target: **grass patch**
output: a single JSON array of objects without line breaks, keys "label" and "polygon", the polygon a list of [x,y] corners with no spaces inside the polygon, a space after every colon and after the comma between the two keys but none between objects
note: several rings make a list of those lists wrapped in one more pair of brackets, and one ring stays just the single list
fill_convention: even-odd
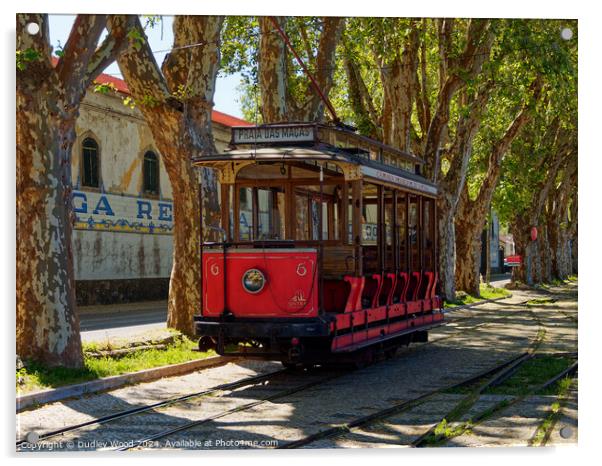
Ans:
[{"label": "grass patch", "polygon": [[574,282],[578,281],[578,276],[576,275],[569,275],[567,278],[568,281],[570,282]]},{"label": "grass patch", "polygon": [[495,299],[503,297],[508,297],[511,293],[504,288],[495,287],[490,285],[485,284],[481,284],[480,289],[481,299]]},{"label": "grass patch", "polygon": [[425,437],[421,443],[430,446],[435,446],[449,439],[462,435],[472,433],[472,425],[471,421],[454,425],[450,423],[444,418],[435,428],[432,433]]},{"label": "grass patch", "polygon": [[510,296],[510,292],[504,288],[500,288],[485,284],[480,284],[480,297],[476,297],[461,291],[457,292],[455,301],[444,301],[444,308],[452,308],[465,305],[477,303],[483,301],[483,300],[494,299]]},{"label": "grass patch", "polygon": [[533,306],[556,303],[557,299],[555,298],[535,298],[528,301],[526,302],[527,306]]},{"label": "grass patch", "polygon": [[[570,358],[547,356],[533,358],[522,364],[512,376],[499,385],[489,388],[484,392],[490,394],[502,394],[519,396],[528,394],[535,387],[545,382],[569,367],[572,362]],[[558,387],[558,383],[541,391],[537,394],[553,394],[557,393]]]},{"label": "grass patch", "polygon": [[539,426],[530,442],[530,446],[545,446],[553,428],[560,416],[562,407],[563,407],[568,397],[570,388],[574,381],[571,378],[567,377],[558,382],[553,386],[554,392],[557,396],[557,400],[551,405],[547,416]]},{"label": "grass patch", "polygon": [[202,353],[194,350],[197,346],[196,342],[185,337],[183,337],[164,349],[152,349],[144,350],[116,358],[111,357],[95,358],[84,356],[84,369],[75,369],[60,367],[54,367],[50,368],[37,363],[26,363],[26,367],[21,369],[16,372],[18,394],[41,389],[50,388],[93,380],[98,378],[117,375],[204,358],[215,355],[213,351]]}]

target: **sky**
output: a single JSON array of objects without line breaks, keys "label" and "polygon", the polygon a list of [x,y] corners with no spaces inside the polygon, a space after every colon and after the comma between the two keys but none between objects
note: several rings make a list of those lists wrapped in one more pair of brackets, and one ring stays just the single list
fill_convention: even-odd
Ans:
[{"label": "sky", "polygon": [[[216,90],[214,98],[215,103],[214,108],[222,112],[238,117],[242,117],[237,89],[241,81],[241,74],[234,74],[229,76],[218,76],[216,86]],[[173,41],[173,34],[172,30],[173,16],[163,16],[163,24],[158,24],[153,28],[148,27],[146,31],[151,49],[155,52],[154,54],[158,64],[161,65],[165,56],[172,45]],[[64,45],[67,39],[73,23],[75,15],[66,15],[50,14],[49,19],[50,38],[52,46]],[[113,63],[103,72],[122,78],[122,76],[116,63]]]}]

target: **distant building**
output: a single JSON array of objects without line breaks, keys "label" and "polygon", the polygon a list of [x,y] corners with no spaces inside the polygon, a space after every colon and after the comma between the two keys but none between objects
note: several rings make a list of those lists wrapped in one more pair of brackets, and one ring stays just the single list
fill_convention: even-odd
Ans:
[{"label": "distant building", "polygon": [[[166,298],[172,262],[172,190],[161,155],[154,144],[152,134],[139,110],[124,105],[122,99],[129,93],[125,81],[103,74],[96,81],[113,83],[118,92],[107,94],[88,92],[82,104],[76,127],[77,136],[72,153],[73,202],[75,217],[73,244],[77,302],[81,305]],[[218,151],[223,151],[230,142],[230,126],[249,124],[242,120],[213,110],[213,131]]]},{"label": "distant building", "polygon": [[502,248],[504,252],[504,257],[512,256],[515,255],[515,244],[513,238],[511,234],[500,234],[499,236],[500,244],[500,248]]},{"label": "distant building", "polygon": [[502,273],[504,265],[503,263],[504,253],[500,237],[500,227],[499,218],[496,212],[494,210],[491,214],[491,221],[489,224],[489,228],[486,227],[483,231],[482,235],[481,258],[480,273],[484,275],[486,272],[486,268],[487,234],[489,234],[490,257],[490,269],[492,274],[498,273]]}]

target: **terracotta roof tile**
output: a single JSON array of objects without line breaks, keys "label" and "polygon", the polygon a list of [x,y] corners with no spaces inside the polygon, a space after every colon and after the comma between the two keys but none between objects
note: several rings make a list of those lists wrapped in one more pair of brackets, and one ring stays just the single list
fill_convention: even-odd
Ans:
[{"label": "terracotta roof tile", "polygon": [[[252,124],[242,119],[216,110],[212,110],[212,121],[229,127],[236,126],[252,126]],[[118,91],[125,94],[129,94],[129,89],[126,82],[122,79],[103,73],[95,79],[95,83],[103,84],[108,83],[113,84]],[[53,66],[57,64],[59,58],[52,57]]]}]

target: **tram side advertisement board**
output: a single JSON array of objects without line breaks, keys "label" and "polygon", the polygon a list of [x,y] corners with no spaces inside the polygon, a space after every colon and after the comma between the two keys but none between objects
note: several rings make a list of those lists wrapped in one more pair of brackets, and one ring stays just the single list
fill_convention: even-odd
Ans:
[{"label": "tram side advertisement board", "polygon": [[283,126],[255,127],[234,127],[232,133],[232,144],[273,143],[287,143],[310,142],[315,140],[315,127],[312,125],[281,125]]}]

